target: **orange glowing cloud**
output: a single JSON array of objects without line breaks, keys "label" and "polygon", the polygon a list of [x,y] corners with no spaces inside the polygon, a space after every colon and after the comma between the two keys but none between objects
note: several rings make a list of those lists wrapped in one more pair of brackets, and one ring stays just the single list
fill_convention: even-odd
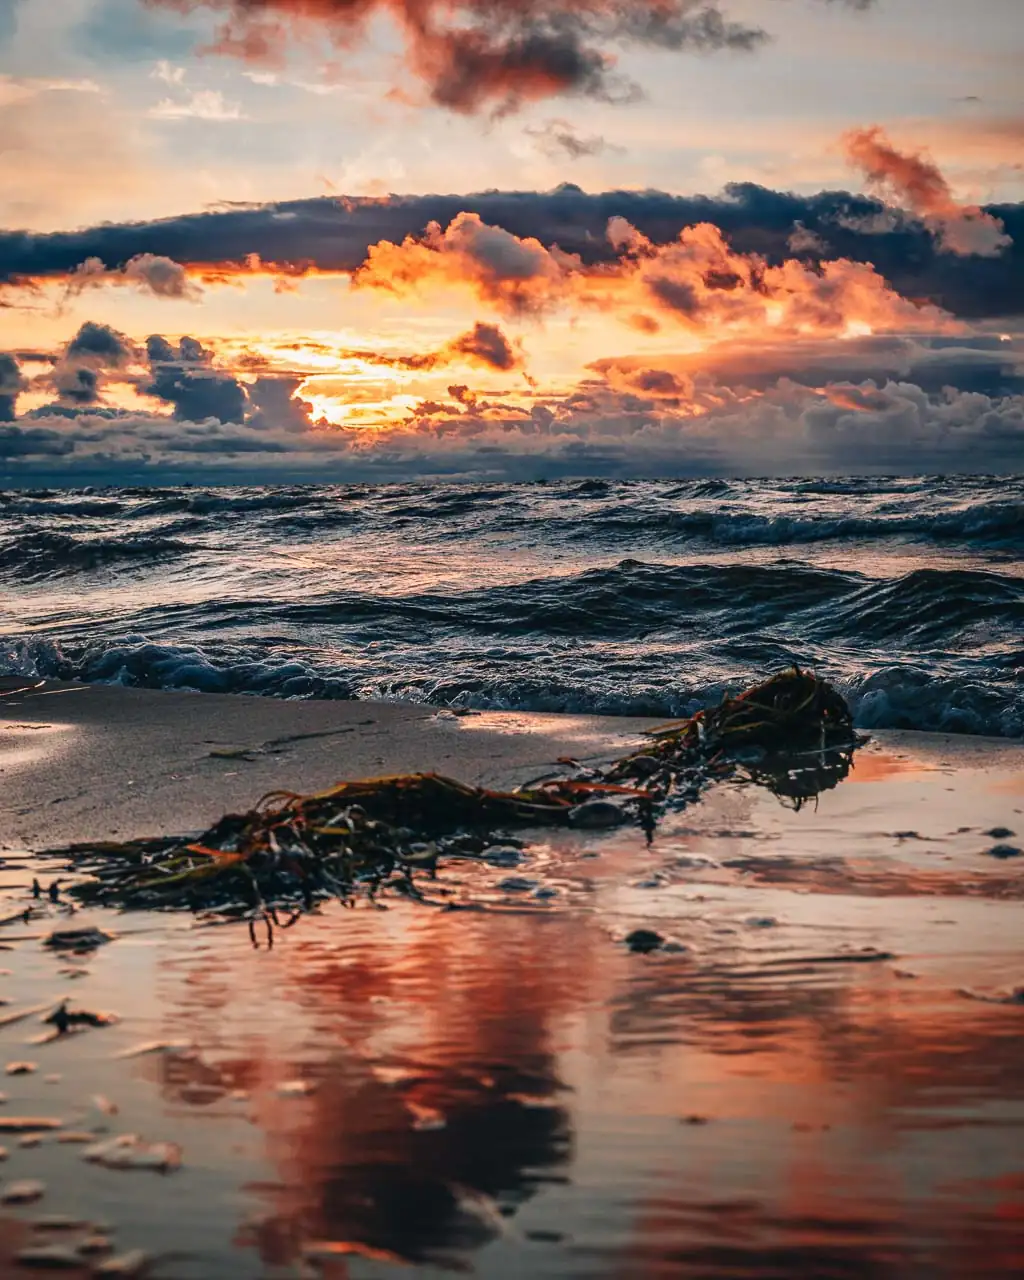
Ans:
[{"label": "orange glowing cloud", "polygon": [[909,210],[930,228],[943,249],[959,256],[996,256],[1012,243],[1001,221],[976,206],[959,203],[954,197],[948,182],[935,163],[920,152],[900,152],[879,126],[847,132],[842,141],[849,162],[863,172],[870,188],[895,206]]},{"label": "orange glowing cloud", "polygon": [[353,288],[368,288],[400,295],[416,294],[437,286],[464,287],[502,313],[512,315],[537,315],[568,295],[568,280],[573,273],[582,271],[582,260],[555,247],[550,250],[534,237],[521,238],[500,227],[486,224],[477,213],[461,212],[443,231],[439,223],[431,221],[422,237],[407,236],[400,245],[384,240],[370,247],[365,261],[352,276]]},{"label": "orange glowing cloud", "polygon": [[439,289],[465,289],[503,315],[537,316],[571,304],[621,315],[624,323],[635,327],[637,313],[648,317],[652,311],[699,336],[747,334],[769,329],[774,335],[849,336],[880,331],[952,331],[958,327],[952,317],[935,306],[915,303],[898,294],[870,264],[841,259],[811,264],[792,258],[773,266],[758,254],[734,251],[718,227],[706,222],[683,229],[676,240],[657,246],[622,217],[611,218],[606,233],[618,256],[613,263],[586,267],[578,256],[484,223],[478,214],[462,212],[444,229],[431,222],[422,238],[408,237],[399,245],[385,240],[371,247],[364,264],[353,274],[352,285],[403,296],[428,294]]}]

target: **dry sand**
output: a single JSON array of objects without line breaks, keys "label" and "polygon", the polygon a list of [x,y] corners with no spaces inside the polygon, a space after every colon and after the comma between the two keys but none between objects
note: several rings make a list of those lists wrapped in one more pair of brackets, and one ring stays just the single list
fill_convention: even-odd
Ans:
[{"label": "dry sand", "polygon": [[[109,1221],[119,1248],[151,1250],[156,1280],[298,1280],[319,1275],[371,1280],[469,1267],[488,1280],[798,1279],[1007,1280],[1024,1272],[1024,1001],[1024,858],[991,854],[1024,846],[1024,744],[906,733],[881,733],[857,755],[851,777],[797,813],[751,786],[721,785],[662,825],[651,849],[632,831],[598,838],[542,831],[517,869],[452,862],[428,889],[432,902],[328,907],[254,952],[244,926],[210,927],[183,915],[80,913],[75,920],[114,932],[115,940],[73,964],[41,943],[65,917],[47,902],[2,929],[5,1015],[0,1021],[2,1061],[34,1060],[39,1070],[9,1078],[0,1120],[30,1115],[182,1144],[182,1168],[168,1175],[85,1166],[78,1146],[0,1135],[10,1154],[0,1184],[40,1178],[44,1199],[0,1216],[0,1275],[22,1275],[7,1259],[27,1241],[70,1238],[30,1222],[45,1212]],[[0,700],[0,827],[9,915],[24,908],[29,875],[57,872],[16,852],[82,839],[196,829],[274,786],[320,787],[342,776],[434,767],[471,780],[508,784],[543,771],[561,757],[618,755],[644,722],[529,715],[440,716],[431,708],[359,703],[303,703],[54,686]],[[77,1005],[120,1013],[117,1025],[38,1045],[39,1011],[69,993]],[[658,931],[669,945],[650,955],[632,955],[622,941],[638,925]],[[91,1101],[99,1093],[118,1105],[114,1117]]]}]

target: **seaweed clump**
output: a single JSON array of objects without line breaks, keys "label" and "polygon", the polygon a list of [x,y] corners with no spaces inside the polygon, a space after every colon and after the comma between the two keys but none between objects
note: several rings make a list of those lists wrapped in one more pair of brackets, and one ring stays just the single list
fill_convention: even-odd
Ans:
[{"label": "seaweed clump", "polygon": [[89,877],[69,889],[79,900],[126,907],[186,907],[248,918],[254,942],[256,921],[287,927],[318,901],[333,897],[351,905],[358,893],[373,897],[385,889],[420,898],[422,877],[433,877],[442,858],[486,857],[489,847],[509,844],[509,828],[564,826],[594,828],[636,823],[651,837],[664,810],[693,802],[712,781],[739,776],[800,802],[846,775],[857,742],[848,705],[831,685],[796,666],[688,719],[654,730],[646,746],[609,765],[539,779],[509,792],[473,786],[432,772],[343,782],[313,795],[278,790],[266,795],[247,813],[226,815],[197,840],[146,840],[117,844],[86,844],[65,851]]}]

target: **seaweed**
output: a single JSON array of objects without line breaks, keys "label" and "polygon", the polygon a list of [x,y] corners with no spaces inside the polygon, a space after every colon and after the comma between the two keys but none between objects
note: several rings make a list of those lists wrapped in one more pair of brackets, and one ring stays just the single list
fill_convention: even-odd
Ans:
[{"label": "seaweed", "polygon": [[79,845],[60,851],[89,876],[67,889],[78,901],[153,909],[183,907],[246,919],[256,946],[256,924],[264,922],[271,946],[274,927],[287,928],[318,902],[331,897],[351,905],[359,894],[374,898],[386,890],[423,900],[423,879],[433,878],[442,859],[485,856],[488,845],[508,844],[507,829],[559,826],[594,828],[634,822],[652,839],[665,809],[692,804],[713,781],[732,778],[767,786],[796,807],[845,776],[858,742],[847,703],[829,683],[795,666],[695,716],[655,729],[642,749],[599,769],[576,766],[571,774],[544,777],[507,791],[469,785],[433,772],[344,781],[314,795],[281,790],[266,794],[246,813],[225,815],[198,839],[155,839]]}]

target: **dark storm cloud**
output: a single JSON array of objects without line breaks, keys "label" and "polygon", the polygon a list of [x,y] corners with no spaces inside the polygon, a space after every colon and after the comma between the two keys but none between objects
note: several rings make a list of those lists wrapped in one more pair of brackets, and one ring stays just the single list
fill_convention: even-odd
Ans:
[{"label": "dark storm cloud", "polygon": [[446,349],[453,355],[461,355],[496,370],[510,371],[520,364],[520,354],[498,326],[478,321],[472,330],[453,340]]},{"label": "dark storm cloud", "polygon": [[176,346],[158,334],[147,338],[147,352],[150,362],[150,378],[141,383],[140,390],[173,406],[174,417],[179,420],[201,422],[214,418],[222,423],[240,423],[244,421],[248,404],[246,389],[233,374],[212,368],[212,354],[196,339],[186,336]]},{"label": "dark storm cloud", "polygon": [[93,359],[106,365],[117,366],[128,362],[132,357],[132,348],[126,337],[109,326],[89,321],[84,323],[65,349],[65,357],[69,359],[83,358]]},{"label": "dark storm cloud", "polygon": [[619,215],[656,243],[673,241],[683,227],[706,221],[718,226],[740,253],[757,252],[775,264],[790,256],[789,241],[798,223],[828,247],[828,256],[870,262],[906,297],[931,300],[964,318],[1020,314],[1024,306],[1024,204],[991,205],[985,211],[1002,222],[1013,243],[997,258],[964,258],[942,252],[928,228],[907,218],[880,232],[857,229],[887,212],[881,201],[840,191],[803,196],[746,183],[729,185],[721,197],[675,196],[655,191],[615,191],[590,194],[568,183],[550,192],[490,192],[472,195],[395,196],[385,200],[320,198],[259,206],[232,207],[145,223],[107,224],[81,231],[44,234],[0,231],[0,284],[66,276],[91,255],[114,267],[146,252],[167,256],[196,270],[231,264],[244,271],[248,256],[256,253],[267,267],[352,272],[364,262],[368,247],[383,239],[399,243],[434,221],[445,227],[463,211],[478,213],[485,222],[576,254],[589,264],[615,257],[605,233],[609,219]]},{"label": "dark storm cloud", "polygon": [[0,422],[12,422],[15,417],[17,398],[26,385],[22,376],[19,362],[13,354],[0,351]]},{"label": "dark storm cloud", "polygon": [[28,427],[0,426],[0,459],[31,459],[35,461],[70,455],[75,447],[74,441],[66,437],[59,431],[47,428]]},{"label": "dark storm cloud", "polygon": [[87,366],[67,366],[58,366],[54,373],[53,382],[61,400],[76,405],[90,405],[96,403],[100,395],[100,376],[96,370]]},{"label": "dark storm cloud", "polygon": [[633,99],[640,91],[614,71],[615,53],[633,47],[680,52],[751,51],[769,39],[764,29],[730,19],[715,0],[144,0],[150,9],[187,14],[212,10],[220,18],[211,51],[258,63],[281,65],[292,44],[317,36],[331,42],[343,57],[359,50],[372,23],[382,15],[390,16],[402,36],[408,70],[426,85],[430,99],[437,105],[466,114],[487,109],[502,114],[527,102],[560,95],[582,95],[610,101]]}]

